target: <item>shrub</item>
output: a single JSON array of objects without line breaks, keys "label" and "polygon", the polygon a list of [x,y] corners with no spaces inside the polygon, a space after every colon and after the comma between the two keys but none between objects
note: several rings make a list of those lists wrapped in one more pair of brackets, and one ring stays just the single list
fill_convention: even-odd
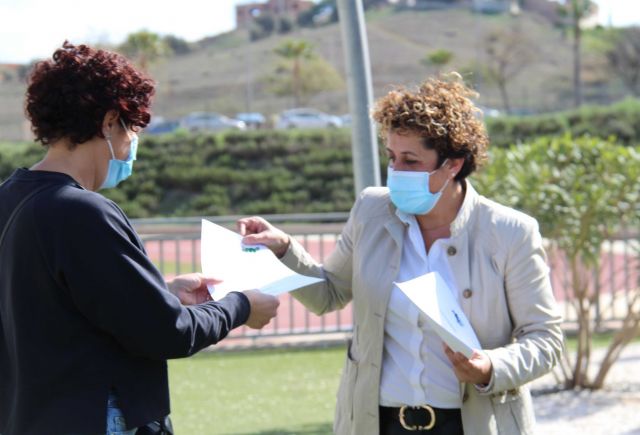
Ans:
[{"label": "shrub", "polygon": [[509,117],[487,118],[486,123],[493,147],[505,147],[534,139],[543,135],[562,135],[569,133],[574,136],[588,135],[602,138],[615,137],[619,143],[626,145],[635,145],[640,143],[640,100],[628,99],[610,106],[586,106],[577,110],[526,117]]},{"label": "shrub", "polygon": [[593,282],[594,271],[599,269],[603,241],[626,225],[636,226],[640,219],[640,148],[617,145],[614,141],[588,137],[574,138],[568,135],[562,137],[540,138],[524,145],[492,150],[492,163],[481,173],[475,177],[479,191],[507,205],[520,209],[537,218],[544,236],[548,238],[552,250],[566,258],[572,290],[573,305],[578,318],[578,354],[572,362],[567,358],[561,366],[567,387],[601,388],[608,372],[622,349],[629,343],[640,327],[640,290],[633,288],[623,289],[629,293],[627,314],[622,327],[615,335],[595,377],[589,378],[591,343],[594,322],[591,318],[600,297]]}]

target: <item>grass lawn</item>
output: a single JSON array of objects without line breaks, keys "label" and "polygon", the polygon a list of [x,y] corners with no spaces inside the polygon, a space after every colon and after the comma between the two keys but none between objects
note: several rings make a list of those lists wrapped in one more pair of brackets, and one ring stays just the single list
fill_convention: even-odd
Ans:
[{"label": "grass lawn", "polygon": [[[603,333],[593,333],[592,338],[592,347],[595,349],[600,348],[604,348],[608,347],[613,337],[613,332],[605,332]],[[575,336],[567,336],[566,339],[566,349],[573,352],[577,350],[577,340]],[[640,336],[638,336],[632,339],[631,343],[635,343],[640,341]]]},{"label": "grass lawn", "polygon": [[202,353],[192,358],[170,361],[169,366],[172,408],[172,420],[177,434],[331,434],[336,392],[344,359],[345,351],[343,347],[305,350],[277,350],[246,352],[216,352]]},{"label": "grass lawn", "polygon": [[[287,434],[331,434],[336,392],[345,354],[343,346],[309,350],[281,350],[201,353],[192,358],[170,361],[169,366],[172,406],[172,419],[177,434],[260,434],[264,435]],[[594,339],[594,347],[605,347],[608,343],[612,334],[598,334]],[[571,337],[567,341],[567,349],[575,350],[575,339]]]},{"label": "grass lawn", "polygon": [[178,271],[178,264],[174,261],[164,261],[162,264],[158,261],[153,261],[154,265],[161,271],[163,275],[171,275],[171,276],[179,274],[190,273],[195,271],[199,271],[200,267],[199,263],[193,264],[192,262],[180,263]]}]

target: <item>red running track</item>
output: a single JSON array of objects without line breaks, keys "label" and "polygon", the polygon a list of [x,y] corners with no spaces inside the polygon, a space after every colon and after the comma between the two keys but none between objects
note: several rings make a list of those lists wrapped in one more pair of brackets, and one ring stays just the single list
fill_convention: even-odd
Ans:
[{"label": "red running track", "polygon": [[[259,333],[247,328],[240,328],[232,332],[232,336],[259,335],[278,335],[297,334],[307,332],[329,332],[350,330],[352,322],[352,314],[350,305],[339,312],[330,313],[320,317],[308,311],[288,294],[279,296],[281,303],[278,316]],[[601,256],[601,266],[598,276],[598,284],[601,293],[612,293],[637,287],[639,282],[640,262],[636,253],[619,242],[613,247],[607,244]],[[191,240],[146,240],[145,246],[150,257],[168,279],[177,274],[201,270],[200,265],[200,239]],[[551,270],[551,278],[555,296],[558,301],[565,301],[571,297],[571,284],[568,272],[569,268],[565,258],[561,253],[551,250],[548,254],[548,260]],[[335,235],[295,236],[298,240],[319,263],[334,249],[337,238]],[[590,291],[595,291],[595,281],[591,279]],[[590,277],[594,274],[589,272]]]}]

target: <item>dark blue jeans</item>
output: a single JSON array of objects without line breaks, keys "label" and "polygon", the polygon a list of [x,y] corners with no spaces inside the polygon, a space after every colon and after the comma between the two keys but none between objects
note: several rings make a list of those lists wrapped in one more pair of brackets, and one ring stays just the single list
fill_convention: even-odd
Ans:
[{"label": "dark blue jeans", "polygon": [[107,416],[106,435],[135,435],[137,428],[134,428],[127,430],[124,415],[119,406],[117,396],[112,390],[109,394],[107,406]]}]

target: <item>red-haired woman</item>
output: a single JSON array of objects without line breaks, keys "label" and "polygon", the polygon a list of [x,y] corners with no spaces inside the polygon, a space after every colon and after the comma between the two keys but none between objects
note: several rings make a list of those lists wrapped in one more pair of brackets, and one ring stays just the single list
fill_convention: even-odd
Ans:
[{"label": "red-haired woman", "polygon": [[35,65],[27,92],[26,110],[37,140],[48,148],[45,157],[31,168],[17,169],[0,187],[0,433],[4,435],[80,433],[105,433],[132,434],[140,427],[155,426],[168,433],[169,398],[166,359],[188,356],[224,338],[230,330],[244,323],[255,328],[263,327],[276,313],[277,299],[252,291],[241,293],[233,292],[218,302],[211,301],[206,290],[207,279],[198,274],[183,275],[167,284],[147,256],[141,242],[121,208],[95,191],[116,186],[131,174],[136,156],[137,132],[149,123],[153,82],[117,53],[66,43],[51,58]]}]

